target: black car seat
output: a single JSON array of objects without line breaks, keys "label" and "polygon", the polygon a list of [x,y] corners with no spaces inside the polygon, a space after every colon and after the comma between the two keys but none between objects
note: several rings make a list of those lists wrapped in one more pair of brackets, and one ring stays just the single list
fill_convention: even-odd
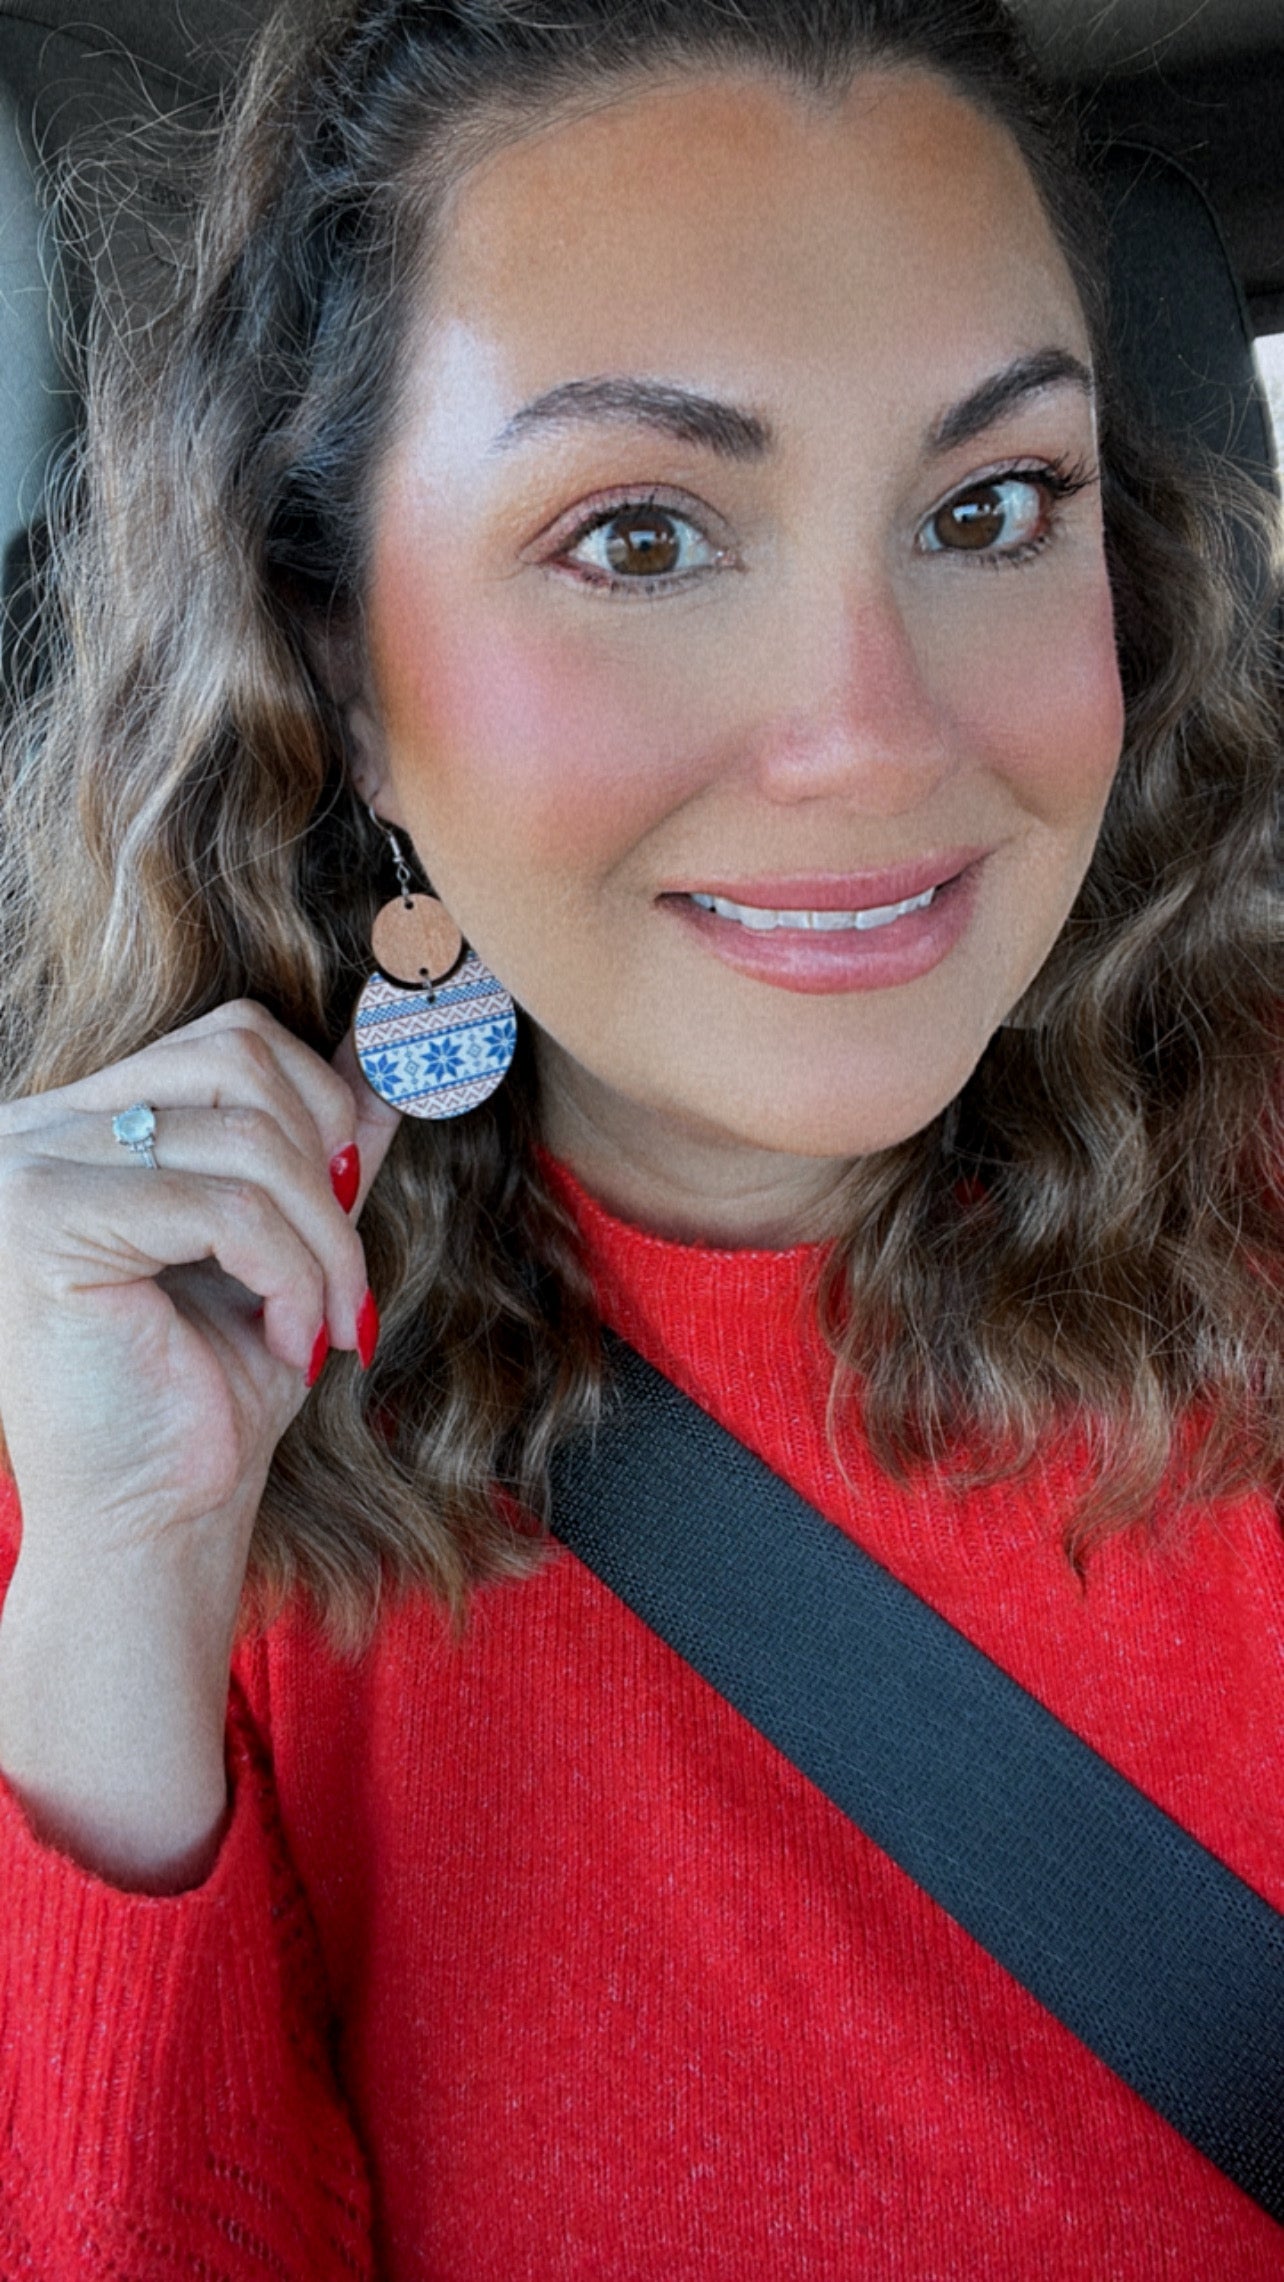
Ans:
[{"label": "black car seat", "polygon": [[[264,0],[221,0],[213,12],[128,0],[82,0],[0,0],[0,551],[6,596],[19,585],[50,455],[74,422],[76,405],[55,345],[58,322],[40,260],[42,164],[54,163],[91,125],[128,131],[130,123],[155,112],[185,114],[195,125],[207,117],[232,58],[262,11]],[[1278,492],[1279,478],[1246,306],[1214,215],[1199,187],[1180,165],[1154,150],[1119,143],[1104,158],[1103,180],[1111,222],[1111,288],[1120,364],[1125,380],[1159,426],[1210,444]],[[194,41],[188,23],[202,16],[217,23],[217,40]]]},{"label": "black car seat", "polygon": [[1115,347],[1126,384],[1157,424],[1231,458],[1279,495],[1279,472],[1265,396],[1255,359],[1252,323],[1216,217],[1200,185],[1176,160],[1152,147],[1117,140],[1099,153],[1098,171],[1110,225],[1110,287]]}]

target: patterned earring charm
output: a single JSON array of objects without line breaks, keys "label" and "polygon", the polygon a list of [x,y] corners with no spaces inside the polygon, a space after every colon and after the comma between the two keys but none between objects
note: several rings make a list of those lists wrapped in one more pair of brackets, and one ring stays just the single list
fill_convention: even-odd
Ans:
[{"label": "patterned earring charm", "polygon": [[371,933],[377,967],[361,994],[355,1018],[355,1047],[364,1074],[374,1091],[404,1114],[437,1120],[461,1115],[484,1101],[500,1084],[512,1062],[516,1043],[516,1016],[510,995],[471,950],[466,951],[460,931],[435,895],[415,893],[396,835],[389,832],[400,894],[379,911]]}]

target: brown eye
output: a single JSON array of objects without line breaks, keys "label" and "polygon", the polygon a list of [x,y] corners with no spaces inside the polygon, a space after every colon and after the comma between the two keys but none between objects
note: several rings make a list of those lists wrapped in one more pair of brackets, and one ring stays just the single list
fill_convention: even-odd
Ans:
[{"label": "brown eye", "polygon": [[1039,537],[1045,509],[1041,487],[1030,477],[1005,477],[974,485],[957,494],[931,517],[929,524],[929,550],[1014,552]]},{"label": "brown eye", "polygon": [[670,508],[653,499],[625,500],[582,525],[558,561],[586,575],[588,583],[622,596],[632,592],[640,599],[680,592],[704,572],[718,568],[727,559],[724,551],[708,537],[701,524],[675,507]]},{"label": "brown eye", "polygon": [[618,511],[604,528],[606,533],[605,557],[609,568],[618,575],[662,576],[672,573],[681,556],[681,544],[675,530],[675,518],[661,509],[639,507]]}]

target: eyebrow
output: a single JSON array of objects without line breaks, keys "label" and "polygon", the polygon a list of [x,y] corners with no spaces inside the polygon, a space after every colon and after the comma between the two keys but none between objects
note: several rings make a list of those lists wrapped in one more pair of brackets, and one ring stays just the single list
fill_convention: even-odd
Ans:
[{"label": "eyebrow", "polygon": [[[513,414],[488,448],[493,453],[508,451],[535,431],[563,431],[591,424],[639,425],[656,429],[682,442],[700,445],[722,458],[741,461],[762,460],[776,447],[773,424],[752,410],[672,384],[635,376],[603,376],[562,382],[526,403]],[[1061,347],[1049,347],[1021,356],[988,377],[935,421],[926,440],[929,454],[936,457],[982,434],[1031,395],[1070,384],[1091,399],[1095,393],[1092,373],[1080,359]]]},{"label": "eyebrow", "polygon": [[940,455],[983,434],[1030,396],[1056,387],[1073,386],[1092,403],[1096,388],[1091,370],[1077,357],[1061,347],[1050,347],[1019,357],[984,380],[936,421],[929,437],[929,452]]},{"label": "eyebrow", "polygon": [[746,409],[669,384],[636,377],[601,377],[563,382],[524,405],[511,417],[489,448],[493,451],[506,450],[536,429],[564,429],[583,424],[637,424],[659,429],[684,442],[702,445],[722,458],[761,459],[775,446],[771,424]]}]

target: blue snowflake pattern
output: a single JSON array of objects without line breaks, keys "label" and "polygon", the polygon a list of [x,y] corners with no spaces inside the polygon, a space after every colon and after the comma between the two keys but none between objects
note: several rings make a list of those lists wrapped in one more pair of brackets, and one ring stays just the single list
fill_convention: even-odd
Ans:
[{"label": "blue snowflake pattern", "polygon": [[427,1040],[423,1049],[424,1077],[426,1084],[440,1086],[457,1080],[464,1074],[466,1058],[458,1038],[448,1035]]},{"label": "blue snowflake pattern", "polygon": [[506,1068],[513,1055],[516,1039],[516,1021],[514,1016],[506,1016],[486,1026],[481,1039],[485,1051],[484,1068],[490,1070],[501,1066]]},{"label": "blue snowflake pattern", "polygon": [[396,1102],[447,1092],[453,1087],[487,1078],[500,1079],[510,1064],[517,1034],[514,1017],[502,1017],[424,1037],[408,1038],[398,1044],[362,1051],[358,1035],[358,1053],[372,1084],[388,1101]]},{"label": "blue snowflake pattern", "polygon": [[361,1054],[360,1059],[370,1082],[385,1099],[395,1101],[419,1090],[417,1059],[394,1051]]}]

